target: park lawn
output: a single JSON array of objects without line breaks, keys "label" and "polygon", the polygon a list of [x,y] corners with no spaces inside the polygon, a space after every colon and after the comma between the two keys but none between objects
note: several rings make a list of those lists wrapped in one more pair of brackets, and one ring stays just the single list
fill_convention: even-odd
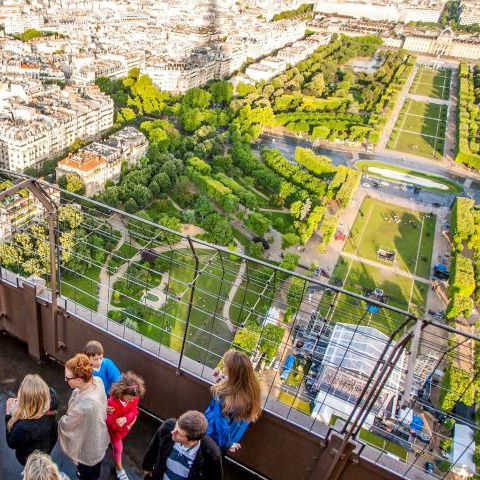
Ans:
[{"label": "park lawn", "polygon": [[421,239],[421,245],[419,253],[419,257],[417,260],[417,267],[415,273],[416,275],[429,279],[431,272],[432,257],[435,233],[436,219],[435,213],[430,215],[423,215],[423,221],[424,221]]},{"label": "park lawn", "polygon": [[[368,290],[372,291],[376,288],[381,288],[388,297],[387,304],[405,311],[409,310],[409,299],[412,291],[412,302],[419,302],[416,306],[412,305],[411,310],[417,311],[424,308],[427,289],[423,289],[420,283],[412,285],[412,279],[385,269],[378,268],[356,261],[341,256],[332,275],[332,283],[335,277],[340,278],[344,281],[343,289],[365,296]],[[344,294],[338,294],[334,308],[330,310],[331,296],[326,296],[321,305],[321,313],[325,316],[329,310],[331,319],[336,322],[364,325],[368,325],[376,328],[389,336],[405,319],[403,315],[387,310],[372,314],[367,312],[367,306],[365,302]],[[350,265],[351,265],[347,278],[347,271]]]},{"label": "park lawn", "polygon": [[381,450],[384,450],[398,457],[404,461],[406,461],[408,453],[406,449],[399,445],[393,442],[387,440],[382,437],[381,436],[362,428],[359,435],[360,439],[365,441],[368,444]]},{"label": "park lawn", "polygon": [[[261,211],[260,213],[269,218],[272,222],[272,227],[281,233],[284,234],[295,231],[294,224],[293,216],[289,213],[280,211],[276,212],[270,211]],[[283,224],[277,228],[275,223],[278,219],[282,219]]]},{"label": "park lawn", "polygon": [[242,246],[246,247],[250,241],[250,239],[246,236],[239,230],[234,227],[232,227],[232,231],[233,235],[234,238],[239,241]]},{"label": "park lawn", "polygon": [[157,222],[159,218],[165,215],[174,216],[179,217],[180,213],[178,209],[174,206],[171,200],[167,200],[165,208],[162,203],[157,200],[151,203],[151,205],[146,211],[150,217],[153,221]]},{"label": "park lawn", "polygon": [[292,407],[297,410],[308,415],[311,415],[313,409],[309,402],[295,397],[295,396],[287,392],[282,391],[277,398],[281,402],[287,405]]},{"label": "park lawn", "polygon": [[126,242],[123,242],[119,249],[112,252],[111,257],[108,263],[109,271],[114,272],[128,260],[134,257],[138,252],[139,254],[139,250]]},{"label": "park lawn", "polygon": [[[275,289],[273,284],[273,270],[266,273],[262,272],[262,267],[255,263],[247,261],[247,268],[245,272],[247,277],[236,291],[232,304],[229,310],[229,317],[233,324],[240,325],[248,319],[255,319],[260,325],[263,321],[264,317],[270,306],[275,295]],[[254,311],[250,313],[250,309],[254,307]],[[269,278],[272,282],[268,283]]]},{"label": "park lawn", "polygon": [[[240,265],[240,261],[234,261],[228,257],[221,258],[212,250],[196,250],[200,260],[199,269],[201,273],[197,278],[190,317],[190,323],[185,351],[187,356],[210,366],[216,366],[223,353],[229,348],[233,335],[230,325],[223,319],[223,311],[224,299],[228,297],[232,285],[236,278]],[[192,290],[188,284],[194,280],[195,273],[194,264],[190,261],[190,267],[175,264],[171,266],[168,290],[169,296],[176,295],[176,299],[171,299],[160,311],[168,322],[172,333],[169,344],[170,348],[179,351],[186,326],[188,315],[188,304]],[[222,260],[225,267],[225,272],[222,268]]]},{"label": "park lawn", "polygon": [[91,266],[84,274],[76,273],[71,271],[61,274],[61,295],[79,304],[96,312],[98,307],[98,289],[101,267],[99,266]]},{"label": "park lawn", "polygon": [[444,105],[407,99],[404,104],[402,108],[402,113],[415,116],[426,117],[435,121],[447,121],[447,107]]},{"label": "park lawn", "polygon": [[[386,171],[384,175],[380,173],[370,171],[369,168],[374,167],[386,170],[390,170],[393,172],[399,172],[408,174],[408,175],[431,180],[437,183],[447,186],[450,190],[445,190],[438,188],[420,185],[422,189],[441,193],[463,193],[464,190],[462,186],[455,182],[447,178],[433,175],[426,174],[426,173],[382,162],[372,161],[369,160],[363,161],[364,160],[356,162],[356,167],[374,177],[384,178],[394,182],[409,183],[406,181],[402,182],[401,180],[392,179]],[[415,183],[413,178],[410,183]]]},{"label": "park lawn", "polygon": [[387,145],[388,148],[395,150],[422,156],[429,158],[440,159],[443,155],[445,133],[446,129],[447,107],[443,105],[416,101],[407,99],[398,118]]},{"label": "park lawn", "polygon": [[451,76],[451,70],[437,70],[426,67],[420,67],[418,70],[411,88],[410,91],[411,94],[424,96],[441,99],[449,99]]},{"label": "park lawn", "polygon": [[[138,304],[144,293],[156,287],[160,284],[162,278],[162,274],[155,271],[147,265],[147,266],[136,263],[129,266],[129,267],[121,279],[126,280],[131,289],[131,295],[126,295],[117,290],[116,289],[116,283],[120,279],[117,279],[112,288],[112,297],[110,301],[113,306],[120,308],[126,308],[131,306],[135,306]],[[142,274],[147,275],[148,273],[148,278],[144,279]]]},{"label": "park lawn", "polygon": [[[394,205],[367,197],[363,202],[356,220],[349,234],[344,250],[364,258],[384,263],[383,261],[377,258],[377,252],[379,248],[393,249],[396,253],[394,266],[414,274],[417,257],[417,251],[420,240],[421,222],[425,215],[419,212]],[[419,274],[425,274],[428,278],[428,272],[430,268],[433,245],[433,239],[435,228],[435,218],[430,221],[424,223],[424,232],[420,249],[418,253],[420,259],[425,258],[420,263],[426,263]],[[400,223],[394,222],[393,215],[395,215],[400,219]]]}]

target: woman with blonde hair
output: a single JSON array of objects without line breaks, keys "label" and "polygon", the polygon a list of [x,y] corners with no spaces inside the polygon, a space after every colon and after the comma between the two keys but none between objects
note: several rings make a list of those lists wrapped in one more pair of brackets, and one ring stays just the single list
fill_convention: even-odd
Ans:
[{"label": "woman with blonde hair", "polygon": [[109,439],[106,422],[107,410],[107,400],[103,384],[101,379],[93,376],[93,369],[87,356],[83,354],[78,354],[65,363],[65,382],[74,390],[69,400],[67,412],[59,421],[59,441],[63,450],[77,465],[77,476],[82,479],[96,480],[100,477],[102,460],[109,444]]},{"label": "woman with blonde hair", "polygon": [[223,451],[236,452],[241,448],[240,441],[251,422],[255,422],[261,414],[261,389],[249,357],[244,353],[231,349],[224,354],[224,366],[225,376],[218,381],[211,389],[213,398],[206,410],[205,415],[209,423],[207,434],[212,437]]},{"label": "woman with blonde hair", "polygon": [[69,478],[59,470],[57,466],[48,455],[42,452],[36,451],[28,457],[23,473],[23,480],[69,480]]},{"label": "woman with blonde hair", "polygon": [[8,399],[6,405],[6,439],[9,447],[15,449],[16,457],[20,464],[25,465],[27,458],[33,451],[39,450],[50,454],[57,441],[57,424],[56,417],[58,405],[58,398],[54,390],[49,388],[43,379],[38,374],[28,374],[24,378],[18,391],[18,397]]}]

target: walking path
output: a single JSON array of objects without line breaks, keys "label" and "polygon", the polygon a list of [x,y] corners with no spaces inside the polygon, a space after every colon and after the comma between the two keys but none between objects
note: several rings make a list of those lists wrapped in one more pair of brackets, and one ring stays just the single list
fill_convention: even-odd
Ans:
[{"label": "walking path", "polygon": [[245,272],[246,268],[246,261],[242,260],[239,271],[235,280],[233,283],[227,298],[224,303],[223,307],[222,314],[223,319],[227,322],[232,330],[234,327],[230,319],[229,311],[238,289],[242,285],[243,281],[243,276]]},{"label": "walking path", "polygon": [[429,103],[440,105],[448,106],[450,101],[451,100],[447,100],[430,97],[422,95],[410,94],[408,94],[408,98],[412,100]]},{"label": "walking path", "polygon": [[287,208],[283,207],[281,209],[269,208],[259,208],[259,211],[269,212],[280,213],[290,213],[290,212]]},{"label": "walking path", "polygon": [[376,152],[381,152],[385,151],[388,140],[389,139],[397,120],[399,114],[407,97],[414,79],[416,75],[418,68],[418,64],[415,64],[411,71],[410,75],[405,83],[394,108],[383,130],[380,140],[375,149]]},{"label": "walking path", "polygon": [[342,252],[342,256],[349,258],[353,260],[391,272],[414,280],[423,283],[430,285],[430,280],[424,278],[417,275],[413,275],[397,267],[382,264],[382,263],[352,254],[344,251]]}]

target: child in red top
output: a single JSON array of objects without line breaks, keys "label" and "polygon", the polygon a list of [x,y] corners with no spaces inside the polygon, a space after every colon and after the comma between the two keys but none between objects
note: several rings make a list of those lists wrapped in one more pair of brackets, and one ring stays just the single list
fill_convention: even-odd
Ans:
[{"label": "child in red top", "polygon": [[145,393],[144,381],[132,372],[129,371],[121,376],[121,380],[112,385],[108,402],[108,412],[106,421],[113,451],[113,455],[116,468],[116,475],[119,480],[128,480],[128,476],[123,468],[122,462],[123,440],[127,435],[135,422],[138,415],[138,404],[140,399]]}]

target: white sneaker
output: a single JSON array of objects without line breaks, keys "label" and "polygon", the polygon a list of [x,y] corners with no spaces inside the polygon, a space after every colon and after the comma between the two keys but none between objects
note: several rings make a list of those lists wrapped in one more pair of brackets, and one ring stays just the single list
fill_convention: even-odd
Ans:
[{"label": "white sneaker", "polygon": [[120,470],[116,470],[116,475],[118,480],[129,480],[129,479],[124,469]]}]

